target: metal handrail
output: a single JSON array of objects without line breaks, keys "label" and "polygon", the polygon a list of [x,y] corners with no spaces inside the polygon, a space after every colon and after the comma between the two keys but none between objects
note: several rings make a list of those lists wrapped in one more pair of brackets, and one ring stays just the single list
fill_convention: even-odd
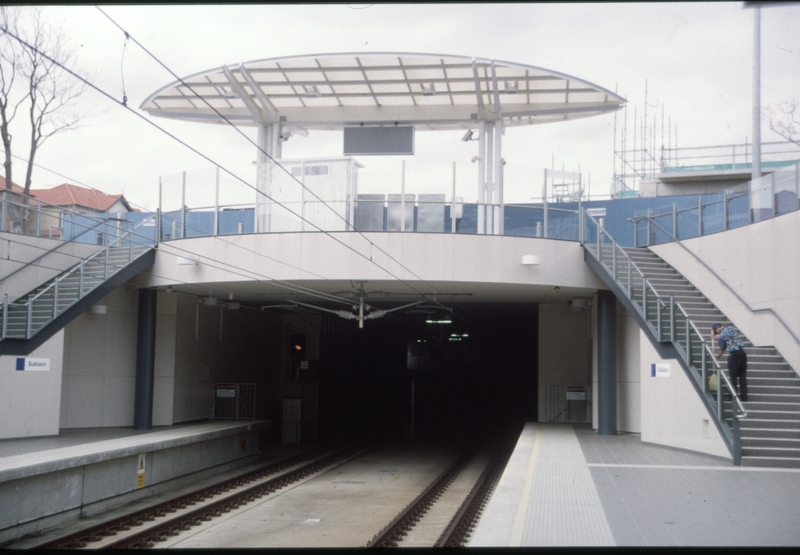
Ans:
[{"label": "metal handrail", "polygon": [[[26,262],[24,266],[16,269],[0,279],[0,284],[10,277],[23,270],[28,266],[37,262],[48,255],[60,249],[66,245],[73,243],[80,237],[99,226],[106,224],[110,221],[129,221],[121,218],[112,217],[108,217],[79,233],[67,241],[63,241],[58,245],[48,250],[33,260]],[[109,233],[104,231],[103,235],[110,235]]]},{"label": "metal handrail", "polygon": [[728,283],[701,258],[694,252],[684,245],[682,241],[678,239],[658,223],[650,219],[650,222],[658,227],[683,249],[694,257],[699,262],[733,294],[751,313],[765,312],[769,312],[777,319],[798,345],[800,345],[800,339],[786,323],[777,312],[770,307],[757,309],[752,308]]},{"label": "metal handrail", "polygon": [[704,340],[704,346],[709,354],[710,354],[718,376],[720,376],[724,379],[733,399],[736,403],[738,407],[738,414],[740,418],[747,417],[747,412],[742,403],[737,393],[735,388],[728,377],[722,370],[722,366],[716,356],[714,356],[713,350]]},{"label": "metal handrail", "polygon": [[[628,298],[638,310],[643,320],[652,325],[653,323],[647,316],[647,287],[651,290],[656,300],[657,313],[660,312],[659,303],[666,304],[663,296],[658,294],[638,268],[632,267],[632,261],[625,251],[621,249],[607,231],[591,216],[582,211],[581,218],[588,217],[595,225],[596,233],[597,252],[595,256],[600,264],[610,271],[612,278],[626,294]],[[686,347],[675,336],[674,318],[671,328],[669,342],[678,345],[684,353],[684,361],[688,366],[697,370],[691,359],[690,340],[687,332]],[[703,348],[711,352],[710,348],[702,333],[688,315],[680,304],[674,302],[674,298],[670,296],[670,305],[678,308],[681,313],[700,339]],[[617,279],[617,258],[616,249],[619,249],[623,256],[628,262],[628,283],[623,286],[622,282]],[[611,270],[602,260],[600,248],[602,234],[611,240],[612,254],[612,266]],[[631,275],[634,270],[642,282],[642,306],[632,296],[633,289]],[[737,404],[740,408],[740,413],[735,415],[735,418],[742,418],[747,415],[734,388],[730,387],[730,381],[720,372]],[[721,405],[721,391],[718,387],[717,403],[718,405],[717,418],[720,422],[724,421]],[[656,329],[659,341],[663,341],[660,331],[661,327],[660,319],[657,315]],[[699,372],[703,383],[703,391],[707,393],[705,382],[705,369],[700,367]],[[588,243],[583,234],[579,239],[584,246]],[[719,367],[718,361],[714,360],[715,365]]]},{"label": "metal handrail", "polygon": [[[73,274],[79,270],[83,278],[83,270],[85,263],[91,261],[102,253],[104,256],[109,249],[130,235],[135,235],[135,228],[125,232],[113,242],[107,245],[101,250],[91,255],[56,278],[63,279]],[[26,306],[36,300],[58,284],[55,279],[53,283],[33,297],[29,298],[28,302],[16,303],[11,303],[17,306]],[[83,284],[81,280],[80,291],[80,296],[83,296]],[[153,218],[151,217],[141,222],[137,228]],[[131,252],[135,243],[131,240]]]}]

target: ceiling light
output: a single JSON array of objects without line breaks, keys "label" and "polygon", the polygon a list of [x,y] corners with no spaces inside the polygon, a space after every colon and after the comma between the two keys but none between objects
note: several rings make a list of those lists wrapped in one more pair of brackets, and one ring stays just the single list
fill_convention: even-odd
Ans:
[{"label": "ceiling light", "polygon": [[316,86],[303,86],[305,92],[305,96],[308,98],[317,98],[321,96],[320,92]]},{"label": "ceiling light", "polygon": [[433,96],[437,93],[436,92],[434,85],[434,84],[427,85],[421,84],[420,85],[423,96]]},{"label": "ceiling light", "polygon": [[525,266],[529,266],[540,265],[541,261],[540,255],[523,255],[522,257],[521,264]]},{"label": "ceiling light", "polygon": [[518,91],[518,83],[517,81],[513,82],[506,81],[504,82],[505,86],[505,94],[516,94]]}]

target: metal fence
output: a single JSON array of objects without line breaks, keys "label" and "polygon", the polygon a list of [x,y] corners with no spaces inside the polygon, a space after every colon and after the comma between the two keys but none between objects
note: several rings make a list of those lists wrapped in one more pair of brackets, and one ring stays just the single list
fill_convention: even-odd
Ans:
[{"label": "metal fence", "polygon": [[212,419],[255,420],[256,396],[256,384],[252,383],[216,383],[214,386],[214,398],[212,406]]}]

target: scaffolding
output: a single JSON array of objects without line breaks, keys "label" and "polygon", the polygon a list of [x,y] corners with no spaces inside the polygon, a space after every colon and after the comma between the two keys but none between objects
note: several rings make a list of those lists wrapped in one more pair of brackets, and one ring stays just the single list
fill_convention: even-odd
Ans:
[{"label": "scaffolding", "polygon": [[[677,126],[673,127],[670,116],[666,116],[663,103],[661,107],[661,126],[658,125],[658,114],[653,114],[651,123],[648,116],[648,107],[658,109],[658,105],[650,107],[648,100],[648,87],[645,81],[645,95],[643,115],[639,116],[636,106],[633,107],[633,115],[632,130],[628,126],[628,105],[623,108],[621,125],[618,125],[618,111],[614,116],[614,170],[611,191],[613,198],[622,198],[638,195],[638,184],[641,179],[651,178],[661,172],[661,168],[670,164],[669,157],[677,154]],[[661,145],[656,145],[659,133]],[[632,134],[632,145],[629,146],[630,136]]]}]

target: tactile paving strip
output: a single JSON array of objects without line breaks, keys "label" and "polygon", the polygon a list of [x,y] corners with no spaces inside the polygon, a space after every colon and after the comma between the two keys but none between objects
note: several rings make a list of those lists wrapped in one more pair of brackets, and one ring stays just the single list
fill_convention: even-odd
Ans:
[{"label": "tactile paving strip", "polygon": [[595,486],[578,441],[571,426],[529,423],[523,431],[513,455],[469,542],[470,547],[565,546],[614,546],[615,542]]}]

